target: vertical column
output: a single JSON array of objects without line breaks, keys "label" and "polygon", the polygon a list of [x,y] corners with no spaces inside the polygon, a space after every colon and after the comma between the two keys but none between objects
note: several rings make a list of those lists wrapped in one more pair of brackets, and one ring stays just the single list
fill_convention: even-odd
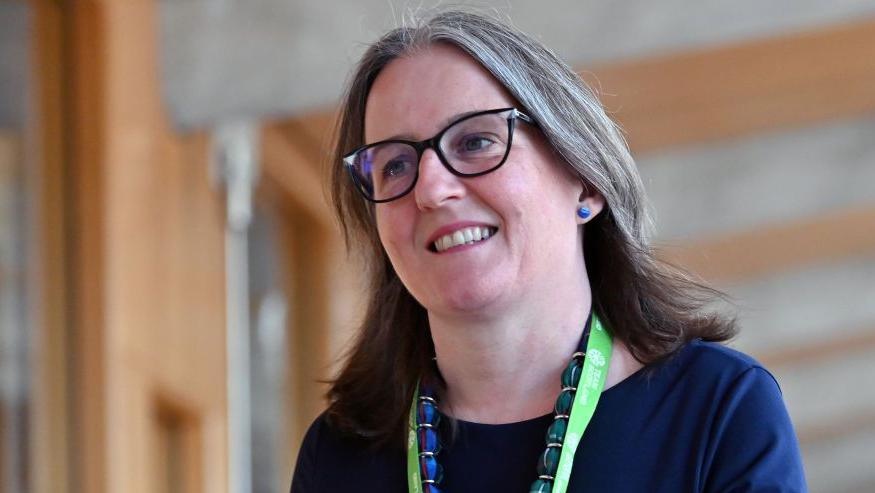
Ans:
[{"label": "vertical column", "polygon": [[256,130],[252,124],[238,122],[220,125],[215,132],[214,141],[213,163],[225,190],[226,229],[225,233],[227,330],[226,338],[228,430],[228,477],[230,493],[249,493],[252,489],[252,457],[250,391],[251,374],[250,363],[250,337],[248,229],[252,219],[252,196],[257,175]]}]

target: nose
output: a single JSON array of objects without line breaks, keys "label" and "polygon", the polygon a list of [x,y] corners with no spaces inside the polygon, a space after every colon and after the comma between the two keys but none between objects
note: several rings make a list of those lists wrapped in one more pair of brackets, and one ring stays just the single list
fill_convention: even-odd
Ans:
[{"label": "nose", "polygon": [[465,193],[465,187],[461,178],[451,173],[440,160],[436,152],[432,149],[426,149],[423,153],[419,165],[419,175],[413,192],[418,206],[420,210],[428,210],[437,208],[445,204],[449,201],[463,197]]}]

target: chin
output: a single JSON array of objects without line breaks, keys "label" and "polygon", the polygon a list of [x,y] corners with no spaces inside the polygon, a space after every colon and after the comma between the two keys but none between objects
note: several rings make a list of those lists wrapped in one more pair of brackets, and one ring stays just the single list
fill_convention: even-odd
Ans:
[{"label": "chin", "polygon": [[464,269],[446,269],[427,278],[427,283],[415,285],[411,293],[427,311],[448,316],[486,316],[510,303],[518,289],[513,288],[519,285],[518,277],[504,269],[479,269],[468,267]]},{"label": "chin", "polygon": [[475,316],[484,316],[497,309],[500,309],[505,298],[506,290],[494,289],[476,289],[481,286],[469,286],[464,289],[458,289],[452,292],[447,296],[440,300],[439,305],[435,307],[435,311],[442,312],[449,314]]}]

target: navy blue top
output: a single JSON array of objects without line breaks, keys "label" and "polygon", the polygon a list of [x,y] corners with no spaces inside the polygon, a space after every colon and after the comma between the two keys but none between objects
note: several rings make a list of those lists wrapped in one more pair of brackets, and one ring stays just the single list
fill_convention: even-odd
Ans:
[{"label": "navy blue top", "polygon": [[[568,492],[807,492],[797,440],[774,377],[757,362],[744,354],[718,344],[694,340],[666,361],[646,367],[604,392],[577,450]],[[459,421],[459,436],[438,455],[446,471],[442,492],[454,493],[493,491],[525,493],[536,478],[536,461],[545,448],[545,432],[553,416],[549,415],[517,423],[489,425]],[[372,453],[363,441],[341,437],[320,417],[311,425],[301,448],[291,487],[291,493],[406,492],[406,456],[403,448]]]}]

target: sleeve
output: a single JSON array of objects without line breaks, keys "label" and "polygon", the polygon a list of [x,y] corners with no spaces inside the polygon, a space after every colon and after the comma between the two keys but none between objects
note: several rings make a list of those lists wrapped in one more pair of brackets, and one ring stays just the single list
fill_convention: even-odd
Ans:
[{"label": "sleeve", "polygon": [[319,443],[319,439],[323,425],[323,417],[321,416],[313,422],[305,435],[299,451],[290,489],[290,493],[315,493],[319,491],[319,487],[317,473],[317,462]]},{"label": "sleeve", "polygon": [[711,459],[704,490],[710,493],[803,493],[807,491],[799,446],[777,382],[769,372],[761,367],[753,366],[744,371],[737,377],[724,396],[711,430]]}]

